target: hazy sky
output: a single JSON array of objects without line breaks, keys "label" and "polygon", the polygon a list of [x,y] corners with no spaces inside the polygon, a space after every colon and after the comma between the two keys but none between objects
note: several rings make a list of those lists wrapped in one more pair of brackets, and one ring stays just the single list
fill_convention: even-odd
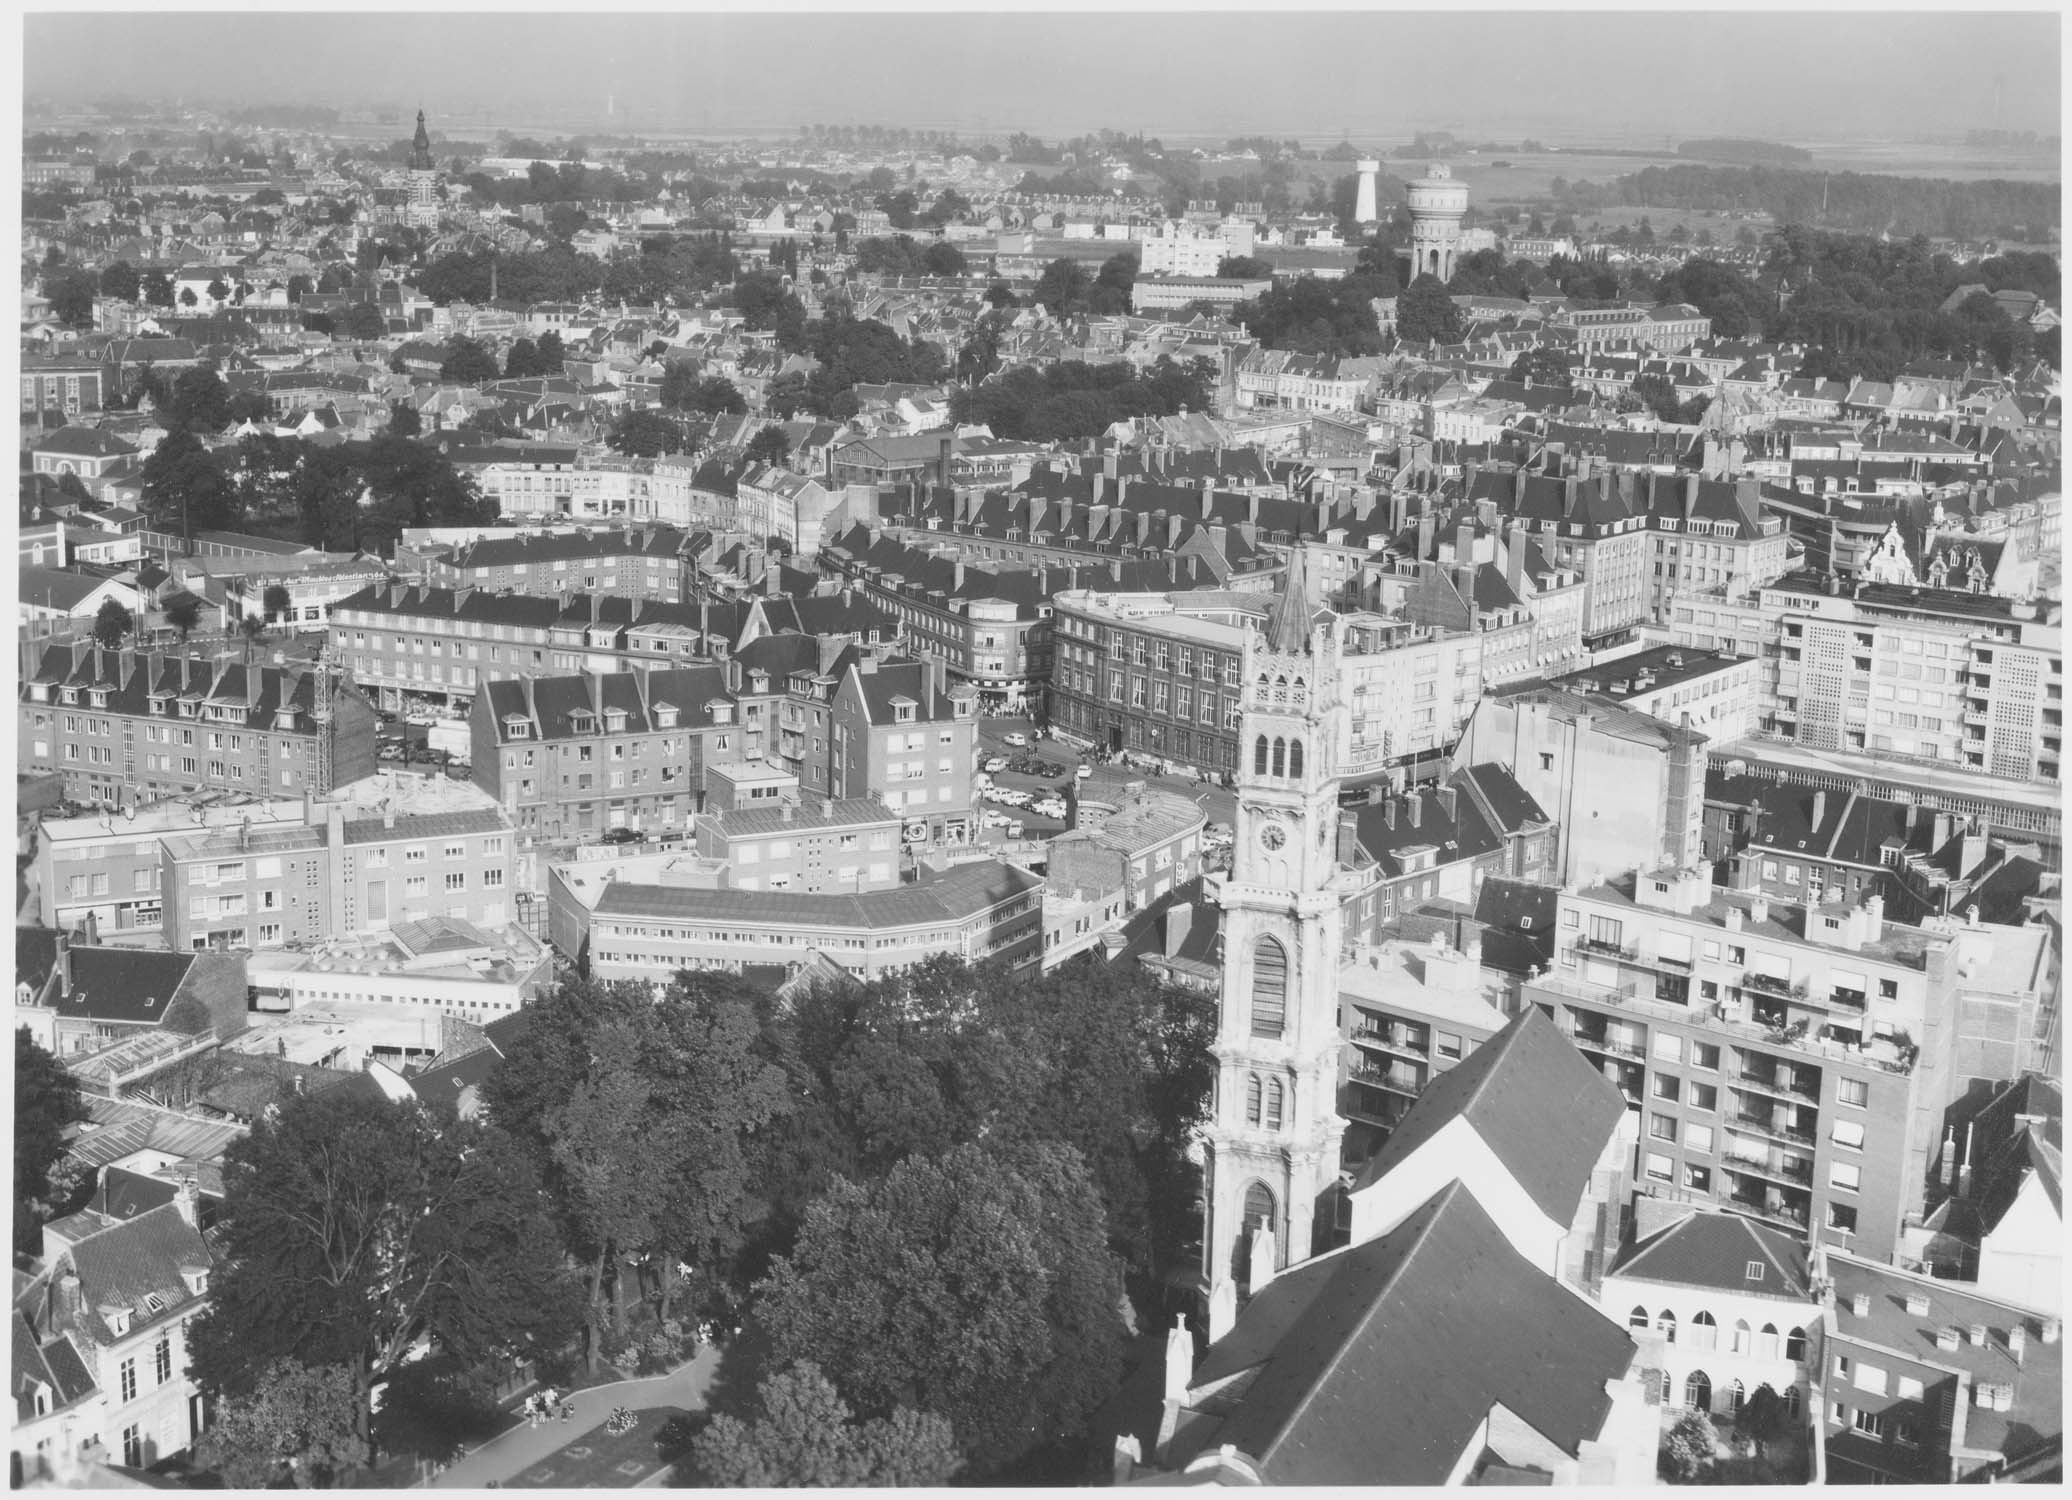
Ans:
[{"label": "hazy sky", "polygon": [[1714,130],[1788,141],[1919,136],[1991,127],[2059,131],[2061,25],[2055,13],[1721,11],[1694,13],[1627,11],[1274,12],[1222,10],[681,15],[563,11],[100,13],[32,14],[25,21],[25,87],[34,94],[121,93],[199,101],[422,105],[457,128],[575,107],[639,127],[778,128],[816,122],[1057,133],[1111,126],[1157,133],[1402,135],[1416,129],[1669,139]]}]

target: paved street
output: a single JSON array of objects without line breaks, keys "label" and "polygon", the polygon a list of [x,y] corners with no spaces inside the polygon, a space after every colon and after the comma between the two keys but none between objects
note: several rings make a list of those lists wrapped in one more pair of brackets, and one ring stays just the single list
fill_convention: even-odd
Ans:
[{"label": "paved street", "polygon": [[700,1411],[722,1357],[718,1348],[707,1346],[692,1360],[669,1374],[597,1386],[577,1392],[571,1399],[577,1414],[568,1422],[552,1420],[534,1428],[522,1422],[475,1449],[432,1480],[427,1487],[478,1489],[494,1484],[500,1487],[581,1435],[601,1426],[613,1409],[670,1406]]}]

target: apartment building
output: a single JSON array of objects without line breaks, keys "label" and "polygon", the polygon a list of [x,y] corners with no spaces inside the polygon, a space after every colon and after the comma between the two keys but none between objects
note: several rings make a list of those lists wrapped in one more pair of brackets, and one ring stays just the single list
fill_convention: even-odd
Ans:
[{"label": "apartment building", "polygon": [[495,680],[485,684],[470,708],[472,780],[503,807],[519,834],[554,844],[589,842],[608,829],[673,830],[685,828],[697,806],[706,761],[762,757],[762,747],[738,721],[725,670],[717,665]]},{"label": "apartment building", "polygon": [[972,687],[987,706],[1020,708],[1039,705],[1051,674],[1051,599],[1035,573],[974,567],[904,545],[859,525],[822,545],[822,568],[853,581],[858,592],[902,625],[910,649],[942,662],[954,679]]},{"label": "apartment building", "polygon": [[695,819],[693,842],[699,856],[723,868],[722,881],[730,889],[822,895],[888,889],[900,883],[901,818],[874,797],[808,802],[781,800],[775,805],[740,807],[702,814]]},{"label": "apartment building", "polygon": [[1548,680],[1551,687],[1605,697],[1623,708],[1695,730],[1716,742],[1729,742],[1754,733],[1759,718],[1757,684],[1761,663],[1720,652],[1661,645],[1623,654]]},{"label": "apartment building", "polygon": [[74,932],[91,922],[92,941],[123,945],[133,939],[154,946],[163,928],[162,837],[169,833],[191,834],[198,828],[234,827],[249,820],[265,823],[300,818],[306,806],[301,799],[267,802],[209,803],[198,800],[171,800],[135,807],[124,815],[42,819],[37,827],[34,884],[37,923],[47,928]]},{"label": "apartment building", "polygon": [[415,813],[386,806],[368,816],[350,816],[364,810],[334,802],[312,806],[306,818],[285,824],[242,824],[162,837],[163,936],[174,950],[259,949],[339,941],[439,915],[495,932],[513,918],[517,842],[501,808],[479,804]]},{"label": "apartment building", "polygon": [[694,573],[687,534],[672,527],[627,527],[592,532],[589,528],[475,539],[428,563],[427,581],[449,589],[474,588],[561,597],[576,593],[596,593],[626,598],[680,601],[689,598]]},{"label": "apartment building", "polygon": [[330,657],[385,709],[398,712],[417,696],[451,703],[470,700],[485,680],[554,670],[549,660],[550,629],[564,612],[563,600],[470,589],[393,584],[368,588],[336,602],[329,613]]},{"label": "apartment building", "polygon": [[1710,337],[1712,320],[1686,304],[1665,304],[1650,308],[1629,305],[1610,308],[1558,307],[1548,314],[1548,327],[1574,348],[1585,351],[1606,347],[1643,347],[1664,352],[1679,352]]},{"label": "apartment building", "polygon": [[969,843],[976,835],[973,780],[978,693],[967,684],[948,685],[943,665],[854,652],[847,655],[828,702],[829,752],[829,795],[838,798],[878,797],[903,819],[905,841],[910,844]]},{"label": "apartment building", "polygon": [[1634,473],[1598,468],[1587,454],[1576,461],[1575,472],[1560,475],[1535,473],[1521,467],[1511,472],[1470,472],[1463,480],[1469,502],[1491,505],[1500,516],[1523,521],[1551,565],[1581,574],[1585,588],[1583,638],[1593,642],[1621,635],[1650,616],[1652,541]]},{"label": "apartment building", "polygon": [[570,519],[604,524],[625,523],[687,526],[699,518],[701,509],[695,493],[693,461],[684,456],[638,459],[583,454],[578,448],[543,444],[499,445],[455,450],[451,457],[456,467],[472,476],[483,496],[497,504],[499,515],[522,520]]},{"label": "apartment building", "polygon": [[1556,962],[1549,976],[1527,981],[1523,997],[1552,1015],[1617,1085],[1646,1125],[1631,1186],[1641,1195],[1717,1204],[1874,1258],[1898,1249],[1902,1222],[1919,1209],[1945,1106],[1976,1079],[2013,1077],[2024,1064],[2012,1024],[1986,990],[2010,990],[2027,948],[2018,935],[1944,924],[1916,929],[1886,922],[1877,896],[1857,906],[1783,906],[1756,895],[1712,890],[1697,874],[1664,872],[1584,886],[1559,897]]},{"label": "apartment building", "polygon": [[17,931],[17,983],[13,1023],[31,1033],[47,1050],[71,1064],[89,1057],[192,1055],[245,1030],[248,999],[246,961],[238,954],[150,952],[72,942],[69,935],[22,928]]},{"label": "apartment building", "polygon": [[1789,538],[1784,518],[1764,512],[1758,482],[1747,478],[1722,482],[1687,473],[1678,475],[1647,474],[1638,494],[1644,495],[1648,539],[1647,618],[1659,622],[1668,620],[1679,596],[1722,587],[1734,593],[1775,581],[1787,572]]},{"label": "apartment building", "polygon": [[[844,519],[848,498],[846,490],[831,491],[813,479],[774,465],[751,465],[736,479],[736,507],[733,525],[759,539],[778,538],[800,559],[809,561],[816,557],[824,534],[846,530]],[[875,518],[875,491],[865,491],[872,497],[864,518]]]},{"label": "apartment building", "polygon": [[1043,943],[1042,878],[996,860],[954,866],[896,887],[841,896],[609,881],[585,893],[571,887],[558,867],[550,873],[549,904],[558,946],[571,953],[588,946],[589,973],[602,980],[641,979],[664,984],[679,969],[776,969],[795,973],[809,963],[826,962],[867,980],[945,953],[975,962],[994,959],[1016,969],[1040,963]]},{"label": "apartment building", "polygon": [[1825,1314],[1825,1356],[1819,1375],[1823,1414],[1817,1438],[1829,1483],[1928,1484],[2058,1481],[2062,1472],[2062,1332],[2061,1319],[1981,1294],[1969,1286],[1881,1265],[1873,1253],[1823,1245],[1816,1251],[1815,1273],[1832,1288]]},{"label": "apartment building", "polygon": [[83,801],[133,802],[200,790],[247,793],[260,797],[322,793],[372,774],[376,767],[376,718],[365,698],[325,669],[250,664],[237,657],[214,659],[104,648],[81,642],[24,646],[18,762],[21,773],[62,773],[68,797]]},{"label": "apartment building", "polygon": [[1843,585],[1809,573],[1795,573],[1743,596],[1711,596],[1675,606],[1669,632],[1678,645],[1729,648],[1764,661],[1759,680],[1759,731],[1797,745],[1884,760],[1924,762],[2014,781],[2061,781],[2064,675],[2059,607],[1960,592],[1877,584]]}]

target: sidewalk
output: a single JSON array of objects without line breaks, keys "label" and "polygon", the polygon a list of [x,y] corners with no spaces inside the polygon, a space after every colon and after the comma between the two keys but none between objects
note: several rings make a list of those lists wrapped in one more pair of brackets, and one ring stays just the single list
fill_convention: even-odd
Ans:
[{"label": "sidewalk", "polygon": [[720,1360],[720,1350],[708,1344],[689,1362],[667,1374],[606,1384],[578,1391],[570,1398],[576,1413],[570,1421],[550,1420],[535,1428],[522,1423],[496,1436],[428,1482],[426,1487],[481,1488],[491,1483],[504,1484],[581,1435],[601,1426],[614,1409],[622,1406],[630,1410],[666,1406],[700,1410]]}]

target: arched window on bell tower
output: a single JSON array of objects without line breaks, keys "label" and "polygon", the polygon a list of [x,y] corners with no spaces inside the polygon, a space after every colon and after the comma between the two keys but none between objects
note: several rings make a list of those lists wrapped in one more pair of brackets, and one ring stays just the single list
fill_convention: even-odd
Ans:
[{"label": "arched window on bell tower", "polygon": [[1262,1080],[1258,1074],[1251,1074],[1247,1076],[1245,1121],[1248,1126],[1257,1127],[1262,1123]]},{"label": "arched window on bell tower", "polygon": [[1255,776],[1264,777],[1268,772],[1268,738],[1262,734],[1255,741],[1254,772]]},{"label": "arched window on bell tower", "polygon": [[1298,738],[1291,741],[1289,768],[1289,777],[1299,779],[1304,775],[1304,757],[1302,741]]},{"label": "arched window on bell tower", "polygon": [[1284,1035],[1288,969],[1286,950],[1273,937],[1262,937],[1255,946],[1252,965],[1251,1034],[1255,1037],[1274,1039]]},{"label": "arched window on bell tower", "polygon": [[1284,778],[1286,774],[1286,741],[1277,735],[1273,741],[1271,775],[1276,778]]}]

